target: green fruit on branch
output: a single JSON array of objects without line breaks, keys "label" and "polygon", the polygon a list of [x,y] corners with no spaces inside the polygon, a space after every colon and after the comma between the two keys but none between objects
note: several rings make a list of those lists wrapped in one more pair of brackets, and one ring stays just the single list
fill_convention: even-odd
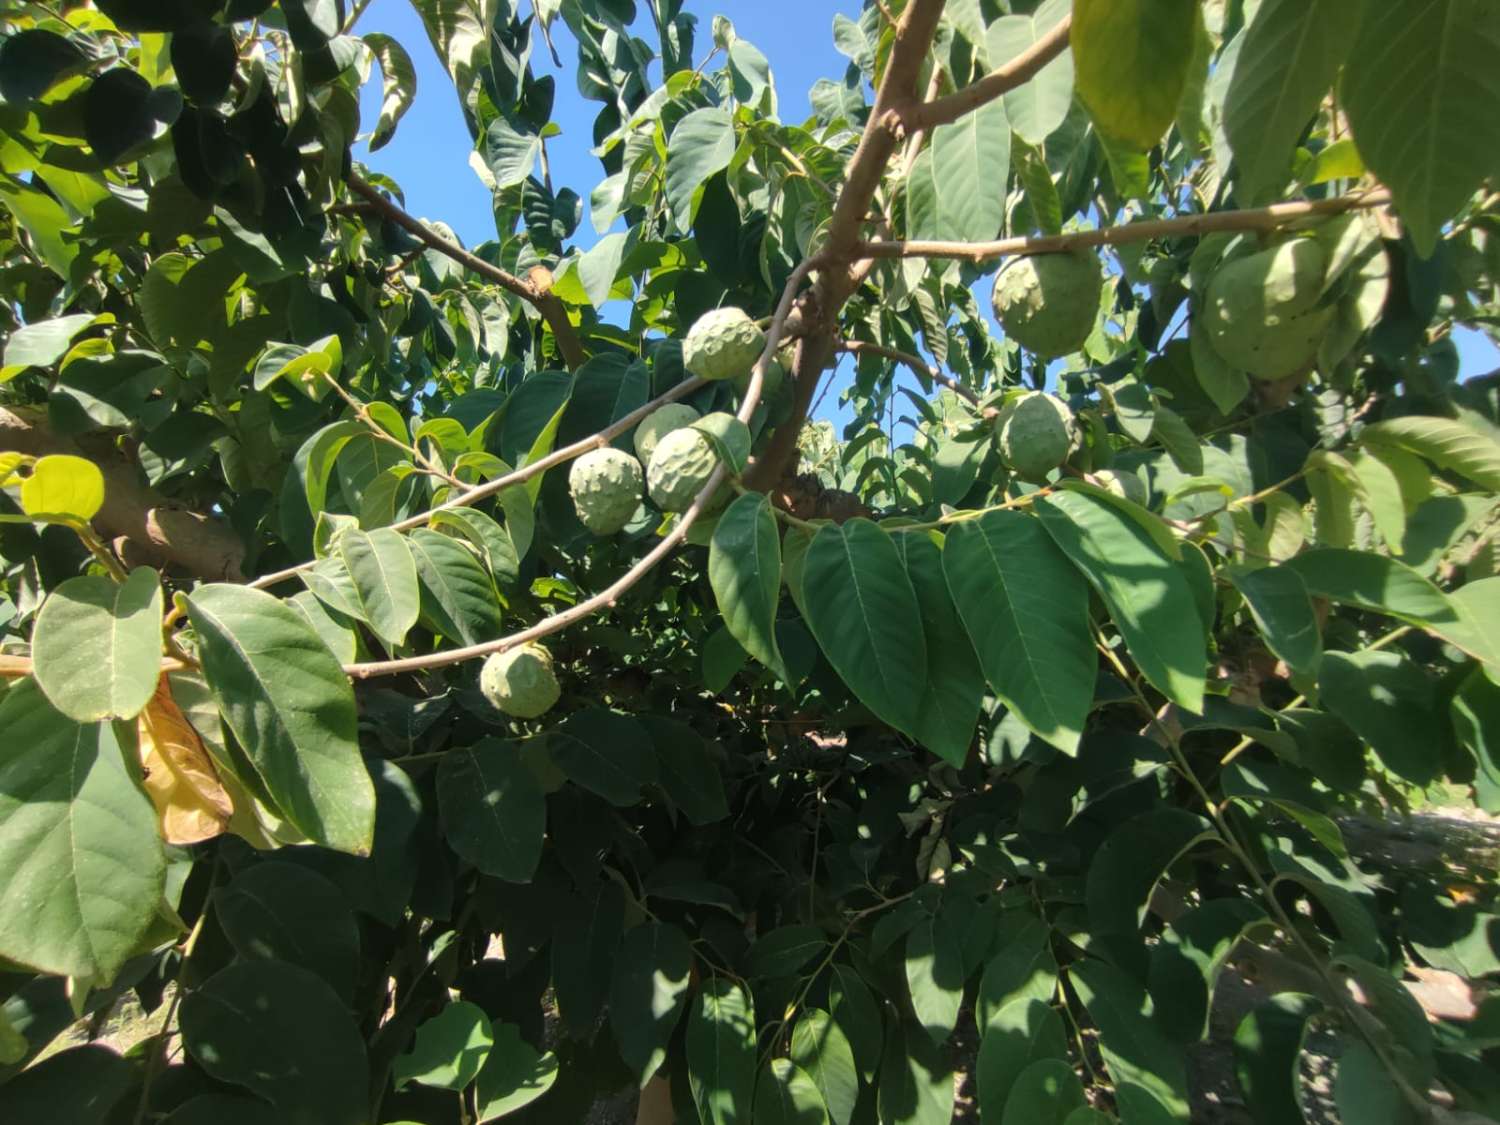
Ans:
[{"label": "green fruit on branch", "polygon": [[1320,306],[1327,260],[1323,247],[1314,239],[1298,238],[1261,252],[1229,262],[1216,271],[1207,288],[1202,316],[1213,350],[1232,367],[1261,380],[1275,381],[1302,373],[1314,363],[1321,342],[1337,313],[1333,306]]},{"label": "green fruit on branch", "polygon": [[746,374],[765,348],[765,335],[742,309],[728,307],[707,312],[692,325],[683,344],[683,360],[688,372],[708,380],[734,379]]},{"label": "green fruit on branch", "polygon": [[510,650],[488,656],[482,668],[479,681],[481,692],[494,707],[510,716],[526,719],[537,718],[552,708],[560,698],[560,688],[554,672],[552,655],[543,645],[531,642]]},{"label": "green fruit on branch", "polygon": [[640,463],[627,453],[607,446],[583,455],[574,462],[569,474],[570,490],[579,519],[594,534],[602,536],[613,535],[625,527],[636,512],[642,498],[644,477]]},{"label": "green fruit on branch", "polygon": [[996,280],[992,296],[994,313],[1009,337],[1040,358],[1049,359],[1079,351],[1093,330],[1101,304],[1102,269],[1097,255],[1087,251],[1035,255],[1014,259],[1002,269]]},{"label": "green fruit on branch", "polygon": [[658,442],[647,469],[647,489],[652,502],[666,512],[681,512],[690,507],[694,498],[707,483],[718,464],[718,459],[708,438],[696,429],[688,428],[670,432]]},{"label": "green fruit on branch", "polygon": [[[768,364],[764,375],[760,401],[765,404],[776,395],[785,383],[787,366],[779,355]],[[751,374],[751,370],[747,371],[734,379],[734,385],[742,398],[748,393]]]},{"label": "green fruit on branch", "polygon": [[673,402],[663,405],[645,418],[637,427],[634,438],[634,446],[637,458],[642,465],[649,465],[658,442],[668,433],[688,427],[698,420],[700,416],[697,410],[685,404]]},{"label": "green fruit on branch", "polygon": [[1074,442],[1074,422],[1072,412],[1059,398],[1043,392],[1031,392],[1010,406],[1001,416],[1000,446],[1002,457],[1015,473],[1027,479],[1041,479],[1064,462],[1072,450]]}]

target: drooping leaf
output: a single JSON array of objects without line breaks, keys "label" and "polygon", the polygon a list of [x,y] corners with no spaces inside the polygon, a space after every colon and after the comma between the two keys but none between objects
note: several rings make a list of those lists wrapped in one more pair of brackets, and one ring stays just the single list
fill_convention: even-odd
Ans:
[{"label": "drooping leaf", "polygon": [[525,1107],[547,1093],[555,1083],[559,1070],[558,1058],[550,1052],[539,1052],[522,1038],[519,1028],[511,1024],[494,1023],[492,1027],[493,1042],[486,1061],[477,1078],[475,1090],[480,1122],[488,1122]]},{"label": "drooping leaf", "polygon": [[828,1125],[830,1119],[818,1087],[807,1074],[790,1059],[774,1057],[760,1072],[755,1091],[755,1121],[767,1125]]},{"label": "drooping leaf", "polygon": [[577,1035],[590,1034],[608,995],[614,962],[622,938],[625,916],[625,897],[616,884],[602,884],[590,897],[572,896],[564,909],[554,911],[552,917],[552,979],[563,1021]]},{"label": "drooping leaf", "polygon": [[769,499],[764,493],[746,493],[735,500],[716,522],[710,543],[708,573],[716,600],[730,634],[752,656],[785,680],[787,676],[776,641],[775,626],[782,579],[780,541]]},{"label": "drooping leaf", "polygon": [[396,1058],[391,1073],[398,1088],[409,1081],[446,1090],[461,1091],[472,1082],[488,1059],[493,1042],[490,1020],[482,1009],[473,1003],[458,1001],[446,1005],[436,1014],[417,1027],[415,1040],[408,1052]]},{"label": "drooping leaf", "polygon": [[1371,448],[1394,446],[1422,456],[1440,468],[1457,473],[1490,492],[1500,491],[1500,443],[1464,422],[1446,418],[1415,415],[1386,420],[1366,427],[1360,435],[1361,443]]},{"label": "drooping leaf", "polygon": [[819,1091],[833,1125],[849,1125],[857,1105],[859,1094],[859,1075],[850,1043],[840,1026],[827,1012],[815,1008],[804,1010],[793,1027],[789,1057],[812,1081]]},{"label": "drooping leaf", "polygon": [[918,1021],[936,1045],[941,1046],[953,1034],[963,1000],[964,970],[961,936],[948,924],[942,912],[922,916],[907,935],[905,951],[905,973],[913,1009]]},{"label": "drooping leaf", "polygon": [[1187,79],[1202,14],[1197,0],[1074,0],[1071,42],[1075,61],[1077,91],[1102,135],[1137,150],[1149,149],[1159,141],[1174,121]]},{"label": "drooping leaf", "polygon": [[952,123],[936,127],[930,145],[917,157],[907,181],[908,234],[913,239],[981,241],[997,238],[1005,218],[1005,201],[992,185],[1005,182],[1009,174],[1011,132],[1004,101],[994,100]]},{"label": "drooping leaf", "polygon": [[1211,825],[1203,818],[1182,808],[1162,807],[1138,815],[1116,829],[1094,855],[1088,869],[1086,895],[1091,928],[1096,933],[1136,936],[1144,919],[1150,896],[1170,866],[1190,848],[1215,836]]},{"label": "drooping leaf", "polygon": [[1044,1000],[1036,998],[1020,998],[1002,1007],[983,1027],[980,1048],[975,1064],[975,1080],[981,1115],[1004,1119],[1006,1106],[1019,1076],[1031,1065],[1042,1060],[1060,1060],[1068,1058],[1068,1048],[1061,1016]]},{"label": "drooping leaf", "polygon": [[494,586],[475,554],[451,537],[425,529],[417,529],[407,537],[406,542],[414,562],[419,583],[419,620],[439,634],[465,646],[495,639],[501,632],[501,614]]},{"label": "drooping leaf", "polygon": [[754,1015],[751,998],[739,985],[720,977],[704,984],[689,1013],[686,1035],[686,1063],[694,1101],[705,1125],[749,1125],[756,1080],[756,1046]]},{"label": "drooping leaf", "polygon": [[294,864],[272,860],[249,867],[213,894],[217,920],[233,948],[244,958],[273,959],[295,965],[317,974],[345,1001],[353,999],[361,943],[354,916],[339,890],[320,874]]},{"label": "drooping leaf", "polygon": [[38,615],[32,639],[34,671],[39,685],[59,711],[81,723],[108,718],[135,718],[156,691],[162,652],[162,593],[158,574],[148,567],[138,567],[121,583],[95,576],[81,576],[60,583],[49,596]]},{"label": "drooping leaf", "polygon": [[659,765],[660,781],[668,796],[690,822],[700,826],[726,819],[729,811],[719,770],[708,745],[698,733],[683,723],[657,715],[642,715],[641,721],[651,735]]},{"label": "drooping leaf", "polygon": [[1005,1105],[1002,1121],[1007,1125],[1065,1125],[1073,1111],[1087,1106],[1083,1085],[1069,1062],[1059,1059],[1043,1059],[1031,1063],[1017,1076]]},{"label": "drooping leaf", "polygon": [[696,212],[702,185],[730,164],[736,145],[734,125],[728,111],[717,107],[696,109],[677,123],[668,142],[665,176],[666,197],[679,228],[690,231]]},{"label": "drooping leaf", "polygon": [[542,852],[546,823],[546,801],[535,777],[514,743],[486,737],[472,746],[448,750],[438,767],[437,793],[445,837],[456,854],[486,874],[518,884],[531,881]]},{"label": "drooping leaf", "polygon": [[1115,966],[1088,958],[1071,966],[1069,977],[1100,1032],[1100,1049],[1115,1087],[1123,1122],[1189,1121],[1186,1078],[1182,1053],[1175,1043],[1168,1039],[1152,1019],[1151,1004],[1144,988]]},{"label": "drooping leaf", "polygon": [[547,735],[549,750],[554,761],[572,781],[619,807],[631,806],[639,800],[642,786],[658,781],[659,769],[649,734],[634,718],[598,708],[573,713]]},{"label": "drooping leaf", "polygon": [[1306,675],[1315,674],[1322,652],[1322,642],[1317,620],[1306,586],[1296,572],[1283,567],[1268,567],[1255,570],[1231,570],[1228,575],[1243,597],[1270,649],[1296,672]]},{"label": "drooping leaf", "polygon": [[[1039,146],[1063,124],[1071,107],[1074,81],[1074,67],[1071,52],[1064,52],[1025,84],[1004,94],[1004,104],[1011,128],[1030,145]],[[987,39],[990,67],[1000,67],[1030,48],[1070,12],[1067,0],[1047,0],[1030,16],[1003,16],[989,25]]]},{"label": "drooping leaf", "polygon": [[623,1060],[637,1076],[641,1087],[647,1083],[665,1060],[667,1047],[687,1002],[693,956],[687,937],[676,926],[651,921],[628,932],[614,963],[609,1002],[610,1025]]},{"label": "drooping leaf", "polygon": [[393,647],[400,645],[419,617],[421,597],[417,567],[405,537],[387,527],[368,532],[352,527],[337,539],[337,550],[352,579],[360,613],[379,637]]},{"label": "drooping leaf", "polygon": [[379,118],[368,146],[372,152],[384,147],[393,136],[397,125],[415,100],[417,81],[415,68],[405,48],[391,36],[380,33],[368,33],[361,37],[382,69],[383,97]]},{"label": "drooping leaf", "polygon": [[795,975],[828,948],[828,936],[815,924],[794,924],[776,928],[764,934],[751,945],[747,955],[747,969],[750,979],[766,979]]},{"label": "drooping leaf", "polygon": [[1323,704],[1366,740],[1389,769],[1415,785],[1432,783],[1442,767],[1443,747],[1452,739],[1445,724],[1432,722],[1437,710],[1436,686],[1421,668],[1399,653],[1384,651],[1325,654],[1321,667],[1320,686]]},{"label": "drooping leaf", "polygon": [[938,1048],[934,1046],[924,1030],[911,1024],[904,1024],[887,1035],[879,1076],[877,1096],[879,1118],[883,1125],[949,1125],[952,1119],[955,1096],[951,1070]]},{"label": "drooping leaf", "polygon": [[1300,1081],[1300,1058],[1308,1017],[1322,1009],[1322,1004],[1312,996],[1300,993],[1281,993],[1266,1000],[1242,1019],[1234,1035],[1236,1071],[1249,1108],[1258,1125],[1279,1125],[1303,1119],[1298,1096]]}]

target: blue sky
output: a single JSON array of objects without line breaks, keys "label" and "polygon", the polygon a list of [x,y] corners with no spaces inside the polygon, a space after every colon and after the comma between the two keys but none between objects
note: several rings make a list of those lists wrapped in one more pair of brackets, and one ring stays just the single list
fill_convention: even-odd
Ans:
[{"label": "blue sky", "polygon": [[[438,60],[409,0],[373,0],[356,30],[387,32],[408,48],[418,75],[416,100],[387,146],[372,155],[359,148],[355,154],[402,184],[408,209],[419,216],[447,222],[469,246],[495,237],[489,194],[467,163],[471,145],[453,86]],[[848,62],[833,47],[832,26],[835,13],[858,16],[859,0],[719,0],[713,5],[690,0],[687,7],[700,17],[694,52],[699,62],[712,47],[711,16],[722,13],[734,23],[738,35],[756,45],[771,61],[782,120],[800,122],[810,114],[806,93],[819,78],[841,76]],[[560,19],[551,32],[564,66],[556,67],[542,44],[532,52],[533,67],[558,79],[554,119],[564,132],[547,145],[555,185],[572,187],[586,202],[576,242],[585,248],[597,238],[585,212],[589,192],[604,175],[598,160],[591,155],[592,123],[599,106],[580,97],[572,76],[577,46]],[[1500,368],[1500,351],[1480,334],[1461,330],[1458,339],[1464,377]],[[379,76],[374,76],[363,92],[362,117],[367,129],[378,119],[380,100]],[[827,397],[819,416],[845,421],[849,412],[837,409],[835,392]]]}]

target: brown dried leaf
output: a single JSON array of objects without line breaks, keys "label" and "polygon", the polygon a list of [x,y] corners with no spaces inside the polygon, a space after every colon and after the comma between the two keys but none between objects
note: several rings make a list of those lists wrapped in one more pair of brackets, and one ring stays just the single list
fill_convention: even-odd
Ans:
[{"label": "brown dried leaf", "polygon": [[167,679],[163,676],[150,703],[138,718],[139,746],[146,790],[157,810],[163,838],[169,844],[183,845],[201,842],[225,832],[234,809],[203,743],[173,699]]}]

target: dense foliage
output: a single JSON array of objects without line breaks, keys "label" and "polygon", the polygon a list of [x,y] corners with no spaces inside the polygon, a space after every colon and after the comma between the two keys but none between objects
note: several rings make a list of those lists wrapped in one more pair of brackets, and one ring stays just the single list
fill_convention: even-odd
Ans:
[{"label": "dense foliage", "polygon": [[[361,29],[343,0],[37,0],[0,12],[0,963],[0,1120],[228,1125],[584,1121],[596,1099],[643,1087],[642,1121],[942,1125],[960,1108],[998,1125],[1209,1120],[1212,1085],[1260,1124],[1303,1120],[1309,1057],[1336,1059],[1328,1109],[1346,1123],[1500,1118],[1496,1002],[1477,1003],[1500,972],[1495,880],[1383,859],[1351,834],[1436,799],[1500,812],[1500,373],[1459,382],[1456,329],[1500,333],[1500,15],[1489,0],[888,0],[834,21],[848,72],[811,90],[812,118],[783,122],[768,60],[721,17],[705,25],[674,0],[412,0],[457,90],[494,203],[495,238],[464,251],[441,221],[412,218],[379,156],[417,95],[409,45]],[[549,174],[555,83],[535,70],[560,20],[572,31],[602,180],[564,187]],[[133,993],[151,1030],[127,1052],[59,1038]],[[1243,1011],[1220,1003],[1226,964],[1275,966],[1274,982]],[[845,429],[810,420],[840,354],[853,357]],[[1432,1014],[1414,986],[1437,973],[1477,1001]],[[380,119],[360,120],[361,85],[380,82]]]}]

